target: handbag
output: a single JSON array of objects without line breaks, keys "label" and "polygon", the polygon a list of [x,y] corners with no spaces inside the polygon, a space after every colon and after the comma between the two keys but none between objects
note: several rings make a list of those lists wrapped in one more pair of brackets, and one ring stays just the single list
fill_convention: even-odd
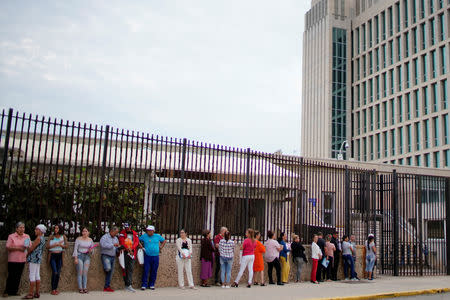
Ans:
[{"label": "handbag", "polygon": [[139,250],[138,248],[137,255],[138,263],[141,265],[145,264],[144,263],[144,251],[141,247]]},{"label": "handbag", "polygon": [[125,264],[124,251],[121,251],[118,258],[120,266],[123,268],[121,269],[125,269]]}]

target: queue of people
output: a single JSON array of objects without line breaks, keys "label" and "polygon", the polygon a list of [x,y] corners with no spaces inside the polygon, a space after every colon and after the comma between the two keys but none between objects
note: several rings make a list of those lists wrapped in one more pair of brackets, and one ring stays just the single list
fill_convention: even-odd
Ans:
[{"label": "queue of people", "polygon": [[[205,230],[202,235],[200,254],[201,267],[200,278],[202,287],[209,287],[208,281],[214,276],[214,283],[223,288],[238,287],[241,278],[247,270],[248,275],[247,288],[253,285],[266,286],[264,275],[265,263],[267,264],[269,284],[275,284],[273,277],[273,269],[275,268],[277,286],[287,284],[289,280],[290,267],[289,256],[296,270],[294,282],[301,282],[301,272],[304,265],[308,260],[299,235],[293,235],[291,244],[287,244],[287,235],[282,232],[277,236],[271,231],[267,231],[267,240],[263,243],[261,233],[250,228],[246,229],[246,237],[240,247],[239,262],[239,272],[232,282],[231,271],[235,256],[235,243],[231,238],[231,234],[226,227],[222,227],[217,235],[212,239],[210,230]],[[92,254],[99,245],[105,277],[104,292],[115,292],[111,285],[111,279],[118,256],[126,291],[133,293],[137,291],[132,287],[134,266],[139,255],[143,256],[139,261],[143,266],[141,290],[154,289],[159,265],[159,256],[166,243],[165,239],[155,232],[155,227],[150,225],[145,228],[145,233],[139,236],[129,223],[124,223],[121,231],[115,226],[102,236],[98,245],[89,236],[88,227],[81,228],[81,234],[75,241],[73,257],[77,273],[77,284],[81,294],[88,293],[88,272]],[[47,229],[42,223],[35,227],[35,240],[31,242],[29,235],[25,234],[25,225],[20,221],[16,226],[16,232],[9,236],[6,246],[8,253],[8,276],[3,296],[17,295],[20,280],[25,264],[29,263],[29,290],[24,299],[40,298],[40,269],[44,249],[48,249],[48,262],[52,269],[51,284],[51,295],[59,295],[58,285],[63,262],[63,253],[67,248],[68,244],[61,225],[55,225],[47,242],[45,236]],[[359,280],[355,271],[356,249],[355,237],[344,235],[340,242],[337,232],[325,236],[320,232],[314,235],[311,247],[311,282],[317,284],[324,281],[336,281],[340,258],[342,254],[345,280]],[[178,274],[178,287],[185,290],[184,273],[188,280],[188,288],[195,289],[192,273],[192,241],[188,238],[185,230],[181,230],[175,244],[177,252],[175,258]],[[376,260],[375,237],[371,233],[365,243],[365,278],[373,280],[373,270]]]}]

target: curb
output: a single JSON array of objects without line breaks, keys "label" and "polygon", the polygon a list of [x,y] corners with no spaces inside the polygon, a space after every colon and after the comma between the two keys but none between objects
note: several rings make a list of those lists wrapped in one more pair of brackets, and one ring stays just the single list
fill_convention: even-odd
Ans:
[{"label": "curb", "polygon": [[[374,294],[354,296],[344,297],[322,298],[313,298],[316,300],[321,300],[325,299],[334,300],[363,300],[374,299],[391,298],[404,297],[422,295],[444,293],[450,292],[450,288],[436,288],[438,289],[418,290],[408,291],[396,292],[386,293]],[[312,300],[314,299],[309,299]]]}]

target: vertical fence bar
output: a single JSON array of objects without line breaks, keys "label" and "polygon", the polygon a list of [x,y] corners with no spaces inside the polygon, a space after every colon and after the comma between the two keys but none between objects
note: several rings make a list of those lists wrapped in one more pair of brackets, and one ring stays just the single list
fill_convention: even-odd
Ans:
[{"label": "vertical fence bar", "polygon": [[450,276],[450,177],[446,177],[445,192],[445,202],[446,222],[446,256],[447,260],[446,269],[446,274]]},{"label": "vertical fence bar", "polygon": [[397,170],[393,170],[392,201],[394,218],[393,223],[394,228],[393,229],[393,239],[392,243],[394,248],[393,251],[393,258],[394,276],[398,276],[399,274],[399,267],[398,263],[399,253],[398,245],[399,237],[399,223],[398,200],[398,177],[396,171]]},{"label": "vertical fence bar", "polygon": [[103,150],[102,166],[101,170],[100,185],[100,191],[99,208],[98,229],[99,230],[101,230],[102,226],[101,227],[102,221],[102,215],[103,201],[104,193],[105,173],[106,163],[108,151],[107,152],[108,148],[109,128],[110,129],[109,125],[106,125],[105,130],[105,134]]},{"label": "vertical fence bar", "polygon": [[250,157],[251,155],[250,148],[247,148],[246,163],[246,177],[245,196],[245,213],[244,220],[245,227],[243,231],[245,233],[246,230],[249,226],[249,195],[250,175]]},{"label": "vertical fence bar", "polygon": [[182,154],[180,181],[179,200],[179,204],[178,225],[180,231],[184,226],[184,182],[185,172],[186,152],[186,147],[187,141],[185,137],[183,140],[182,150]]},{"label": "vertical fence bar", "polygon": [[351,189],[350,183],[351,185],[350,176],[350,170],[349,172],[348,167],[346,164],[345,169],[345,193],[344,197],[345,205],[345,228],[344,230],[346,235],[347,235],[351,234],[351,230],[350,228],[351,224],[350,219],[350,187]]},{"label": "vertical fence bar", "polygon": [[5,141],[3,157],[2,164],[2,168],[0,176],[0,195],[4,194],[3,193],[4,182],[6,173],[6,168],[7,166],[9,142],[11,129],[13,110],[11,107],[8,112],[8,116],[7,123]]}]

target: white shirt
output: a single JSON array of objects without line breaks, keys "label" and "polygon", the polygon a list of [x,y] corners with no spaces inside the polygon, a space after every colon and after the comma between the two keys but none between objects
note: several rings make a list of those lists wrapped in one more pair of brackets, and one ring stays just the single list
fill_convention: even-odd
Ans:
[{"label": "white shirt", "polygon": [[319,246],[318,247],[317,243],[313,242],[311,246],[311,253],[312,253],[311,255],[313,259],[318,259],[320,258],[318,257],[323,255],[321,250]]}]

